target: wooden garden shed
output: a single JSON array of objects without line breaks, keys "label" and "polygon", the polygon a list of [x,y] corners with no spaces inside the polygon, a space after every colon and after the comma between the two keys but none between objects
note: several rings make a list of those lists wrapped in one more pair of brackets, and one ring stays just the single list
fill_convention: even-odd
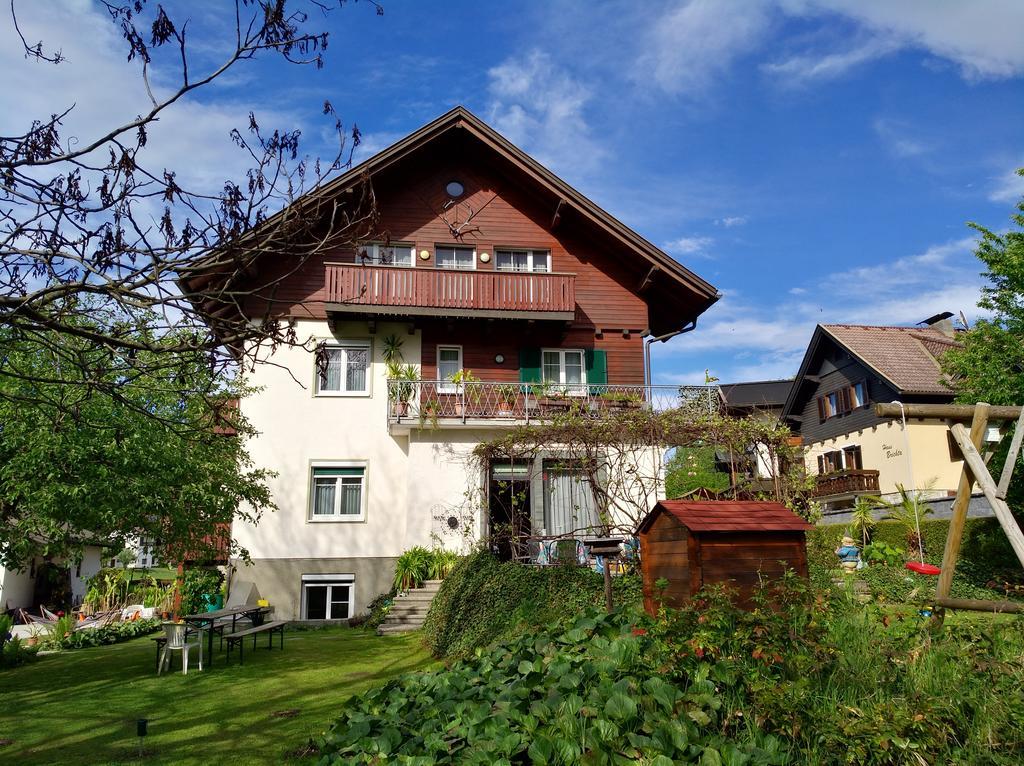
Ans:
[{"label": "wooden garden shed", "polygon": [[807,577],[807,562],[805,532],[813,526],[780,503],[749,501],[708,501],[666,500],[658,503],[639,526],[640,553],[645,607],[652,615],[656,611],[654,583],[662,578],[669,582],[663,594],[667,606],[679,606],[705,585],[713,583],[728,583],[739,589],[739,603],[747,603],[751,592],[761,578],[778,578],[787,568]]}]

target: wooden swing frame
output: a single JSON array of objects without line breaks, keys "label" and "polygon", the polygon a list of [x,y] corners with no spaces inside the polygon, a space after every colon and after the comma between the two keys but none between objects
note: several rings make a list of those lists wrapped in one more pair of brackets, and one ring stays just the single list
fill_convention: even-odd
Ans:
[{"label": "wooden swing frame", "polygon": [[[964,464],[954,503],[934,601],[936,608],[933,619],[941,625],[945,608],[999,613],[1024,613],[1024,603],[1005,600],[954,599],[949,596],[960,548],[973,485],[978,484],[1008,539],[1020,563],[1024,568],[1024,535],[1012,514],[1005,500],[1009,485],[1024,439],[1024,406],[994,406],[981,402],[975,405],[907,404],[875,404],[875,414],[884,418],[914,418],[945,421],[964,458]],[[986,463],[990,454],[982,455],[980,451],[990,420],[1001,423],[1016,422],[1007,458],[998,483],[991,476]],[[965,420],[972,422],[969,431],[964,424]]]}]

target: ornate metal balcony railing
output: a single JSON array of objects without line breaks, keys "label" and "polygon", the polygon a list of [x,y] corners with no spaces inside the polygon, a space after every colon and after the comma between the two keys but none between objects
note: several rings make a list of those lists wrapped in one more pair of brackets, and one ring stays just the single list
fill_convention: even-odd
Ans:
[{"label": "ornate metal balcony railing", "polygon": [[395,313],[422,313],[442,311],[469,312],[482,316],[512,312],[544,318],[548,315],[571,316],[575,311],[575,274],[444,269],[421,267],[404,267],[327,263],[326,268],[326,299],[328,303],[342,304],[352,310],[362,307],[394,308]]},{"label": "ornate metal balcony railing", "polygon": [[560,385],[537,383],[466,382],[389,380],[388,416],[391,423],[462,423],[481,420],[524,422],[553,417],[559,414],[580,413],[595,416],[644,408],[663,410],[682,406],[693,407],[702,412],[714,412],[720,408],[720,395],[716,386],[662,386]]},{"label": "ornate metal balcony railing", "polygon": [[853,493],[879,493],[879,470],[852,469],[843,471],[823,474],[816,477],[815,497],[821,497]]}]

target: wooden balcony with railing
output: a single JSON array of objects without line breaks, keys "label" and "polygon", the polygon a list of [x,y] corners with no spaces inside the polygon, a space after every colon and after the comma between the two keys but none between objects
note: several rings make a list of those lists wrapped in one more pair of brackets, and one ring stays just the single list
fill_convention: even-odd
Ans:
[{"label": "wooden balcony with railing", "polygon": [[326,267],[327,310],[343,313],[543,319],[571,321],[575,314],[575,274],[554,273],[470,270],[328,263]]},{"label": "wooden balcony with railing", "polygon": [[879,490],[879,471],[867,469],[851,469],[842,471],[824,474],[816,476],[816,485],[813,495],[818,498],[842,495],[852,495],[868,493],[878,494]]}]

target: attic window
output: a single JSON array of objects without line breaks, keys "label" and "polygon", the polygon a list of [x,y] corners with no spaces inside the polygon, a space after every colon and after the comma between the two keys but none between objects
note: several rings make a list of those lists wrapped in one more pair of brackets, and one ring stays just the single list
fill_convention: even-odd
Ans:
[{"label": "attic window", "polygon": [[823,422],[831,418],[848,414],[857,409],[867,406],[869,402],[866,393],[867,389],[864,380],[817,397],[817,402],[819,422]]},{"label": "attic window", "polygon": [[447,195],[454,199],[461,197],[464,192],[464,188],[463,184],[455,180],[451,180],[445,187]]}]

